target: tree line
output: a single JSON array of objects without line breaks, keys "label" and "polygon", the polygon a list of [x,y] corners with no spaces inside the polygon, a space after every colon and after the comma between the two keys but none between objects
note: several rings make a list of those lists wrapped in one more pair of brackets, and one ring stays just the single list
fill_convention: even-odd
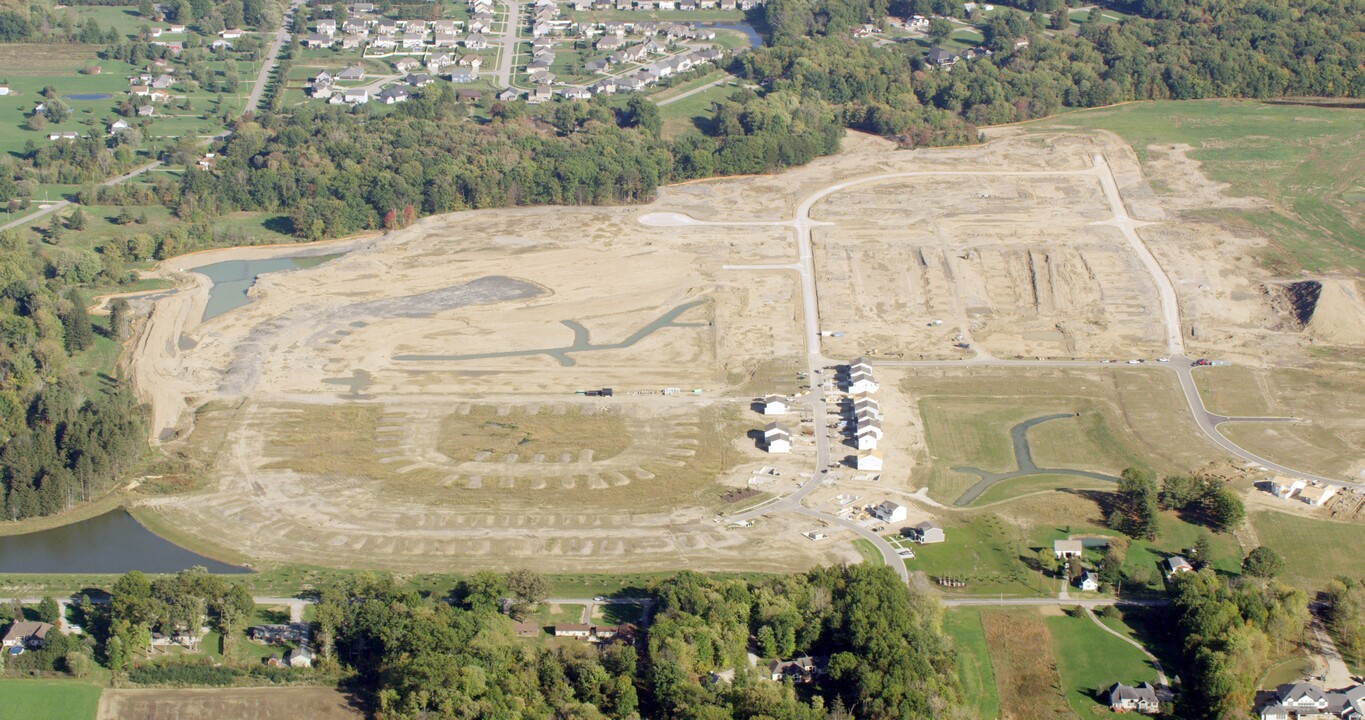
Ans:
[{"label": "tree line", "polygon": [[[777,90],[787,89],[832,103],[848,125],[916,145],[954,143],[975,135],[975,127],[1043,117],[1066,107],[1091,107],[1132,100],[1237,97],[1265,98],[1298,95],[1357,98],[1365,94],[1365,71],[1360,64],[1365,17],[1351,0],[1314,0],[1291,8],[1268,2],[1229,2],[1225,0],[1138,0],[1118,6],[1138,15],[1103,25],[1097,12],[1072,35],[1066,6],[1057,0],[1015,0],[993,14],[984,28],[991,56],[957,63],[950,72],[929,66],[915,42],[876,46],[850,38],[850,30],[860,24],[883,22],[888,13],[962,15],[961,5],[924,0],[772,0],[763,9],[771,45],[743,55],[740,69],[748,78]],[[1015,38],[1028,38],[1028,46],[1015,49]]]}]

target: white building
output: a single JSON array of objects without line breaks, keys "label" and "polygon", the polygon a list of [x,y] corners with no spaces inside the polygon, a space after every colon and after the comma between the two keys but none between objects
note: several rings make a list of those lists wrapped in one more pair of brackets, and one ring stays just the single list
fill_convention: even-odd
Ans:
[{"label": "white building", "polygon": [[945,542],[946,538],[943,528],[932,522],[925,521],[909,528],[909,536],[915,542],[921,544],[933,544]]},{"label": "white building", "polygon": [[777,423],[769,423],[764,430],[764,442],[768,453],[780,454],[791,452],[791,435],[789,430],[785,427]]},{"label": "white building", "polygon": [[1271,482],[1271,492],[1281,499],[1288,499],[1294,496],[1298,492],[1306,487],[1307,483],[1301,479],[1293,479],[1277,476]]},{"label": "white building", "polygon": [[882,503],[872,508],[871,512],[874,516],[883,521],[892,523],[904,521],[907,517],[907,512],[906,508],[896,503],[889,501],[883,501]]},{"label": "white building", "polygon": [[763,415],[783,415],[787,413],[786,399],[782,396],[774,394],[764,397]]},{"label": "white building", "polygon": [[883,470],[884,459],[881,451],[875,450],[859,452],[854,463],[857,470],[870,471],[875,471],[879,472]]},{"label": "white building", "polygon": [[1087,568],[1076,581],[1077,586],[1083,591],[1098,591],[1099,587],[1099,579],[1097,574]]},{"label": "white building", "polygon": [[1315,507],[1319,507],[1337,493],[1337,487],[1332,485],[1311,485],[1300,490],[1297,497],[1303,502]]},{"label": "white building", "polygon": [[1085,548],[1080,540],[1055,540],[1053,546],[1055,558],[1062,560],[1081,557]]},{"label": "white building", "polygon": [[856,448],[861,451],[866,450],[874,450],[878,449],[879,439],[873,432],[860,432],[857,436],[855,442]]},{"label": "white building", "polygon": [[874,393],[880,388],[871,372],[863,370],[852,370],[849,376],[848,391],[855,394],[862,393]]}]

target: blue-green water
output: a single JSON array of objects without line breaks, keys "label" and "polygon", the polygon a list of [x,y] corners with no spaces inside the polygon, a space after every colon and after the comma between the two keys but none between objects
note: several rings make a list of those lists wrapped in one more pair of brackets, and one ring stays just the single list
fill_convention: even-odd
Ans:
[{"label": "blue-green water", "polygon": [[81,521],[37,532],[0,537],[0,573],[40,573],[120,574],[134,570],[151,573],[173,573],[196,566],[204,566],[212,573],[245,573],[247,569],[213,560],[180,547],[147,530],[125,511],[120,509]]},{"label": "blue-green water", "polygon": [[334,258],[338,255],[323,255],[325,256],[276,258],[257,260],[239,260],[222,262],[195,268],[194,271],[207,276],[212,282],[202,320],[206,321],[231,310],[246,305],[250,302],[248,292],[260,275],[280,271],[313,267]]}]

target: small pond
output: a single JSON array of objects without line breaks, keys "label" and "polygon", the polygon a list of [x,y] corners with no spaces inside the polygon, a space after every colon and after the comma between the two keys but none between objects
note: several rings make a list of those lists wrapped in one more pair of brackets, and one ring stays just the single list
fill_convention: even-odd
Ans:
[{"label": "small pond", "polygon": [[246,305],[250,302],[248,292],[260,275],[269,273],[317,266],[339,255],[320,255],[309,257],[292,257],[255,260],[241,260],[227,261],[194,268],[194,272],[207,276],[212,282],[202,320],[206,321],[231,310]]},{"label": "small pond", "polygon": [[78,93],[76,94],[66,94],[62,96],[65,99],[79,101],[97,101],[111,99],[114,95],[106,93]]},{"label": "small pond", "polygon": [[135,570],[151,573],[171,573],[202,565],[214,573],[244,573],[250,570],[207,558],[180,547],[149,531],[124,510],[120,509],[88,519],[46,530],[18,535],[0,536],[0,573],[24,573],[55,574],[60,573],[119,574]]}]

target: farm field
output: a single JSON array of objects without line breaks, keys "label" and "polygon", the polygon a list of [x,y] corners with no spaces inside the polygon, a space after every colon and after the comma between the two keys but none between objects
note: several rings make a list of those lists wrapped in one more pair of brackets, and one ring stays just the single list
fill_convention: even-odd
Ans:
[{"label": "farm field", "polygon": [[0,679],[0,720],[91,720],[96,717],[96,709],[101,697],[101,688],[77,681],[14,679]]},{"label": "farm field", "polygon": [[321,720],[358,720],[366,715],[351,704],[347,696],[332,688],[292,687],[288,688],[243,688],[200,690],[149,689],[108,689],[100,700],[98,720],[217,720],[224,718],[236,720],[287,720],[301,716]]}]

